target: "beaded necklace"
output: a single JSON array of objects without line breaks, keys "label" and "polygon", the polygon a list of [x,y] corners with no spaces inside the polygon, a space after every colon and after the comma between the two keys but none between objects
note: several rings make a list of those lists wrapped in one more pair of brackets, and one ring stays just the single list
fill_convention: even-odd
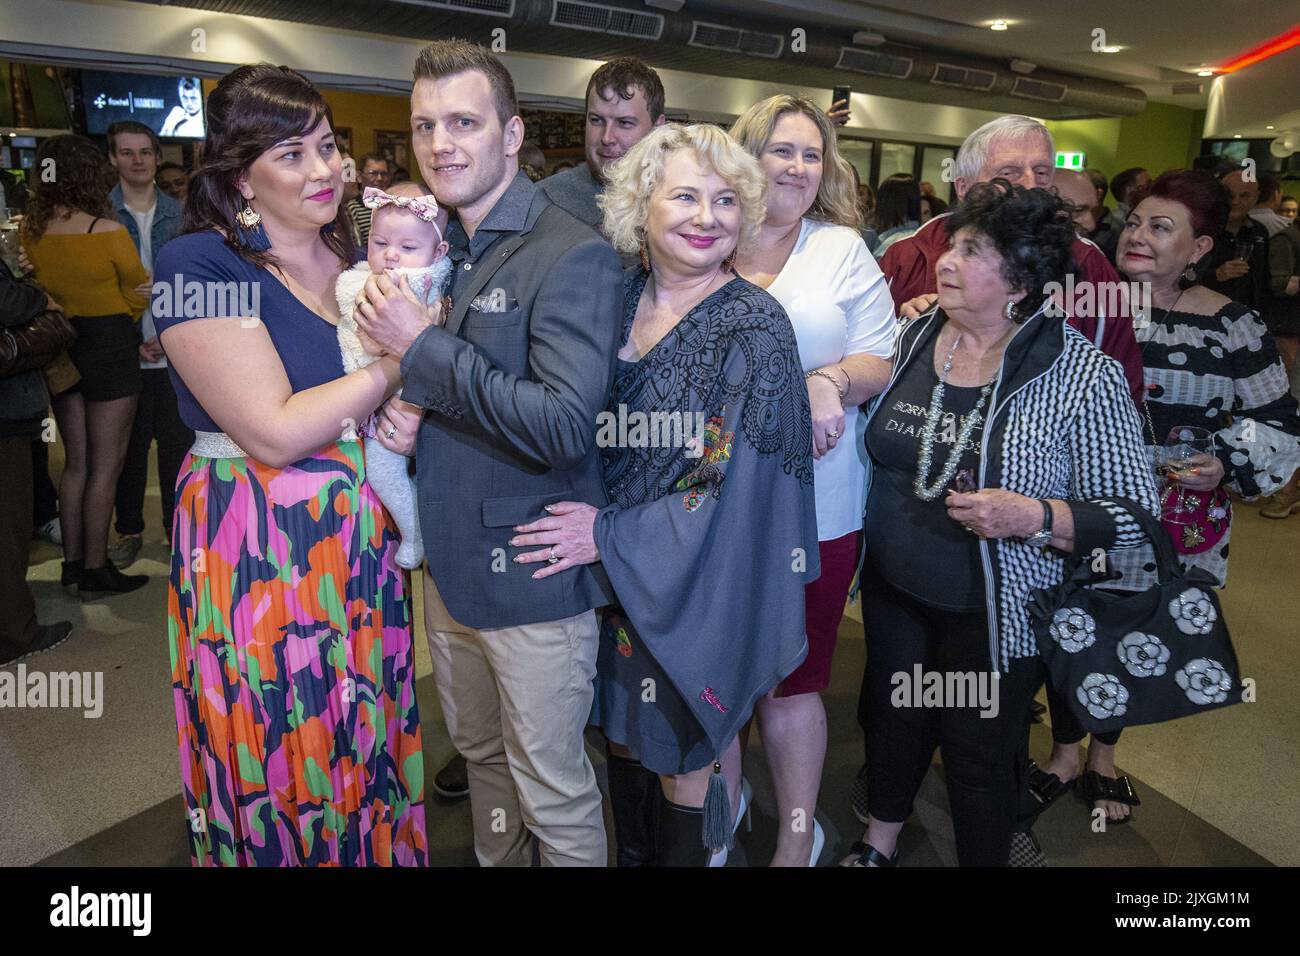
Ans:
[{"label": "beaded necklace", "polygon": [[962,337],[962,333],[958,333],[947,356],[941,373],[932,393],[927,418],[921,430],[917,471],[914,481],[914,492],[920,500],[930,501],[936,499],[948,486],[955,474],[961,456],[969,446],[971,436],[982,420],[982,409],[992,390],[993,384],[992,380],[984,386],[974,408],[964,421],[945,464],[936,481],[929,485],[925,484],[931,469],[936,434],[942,414],[942,403],[947,379],[952,367],[954,356]]}]

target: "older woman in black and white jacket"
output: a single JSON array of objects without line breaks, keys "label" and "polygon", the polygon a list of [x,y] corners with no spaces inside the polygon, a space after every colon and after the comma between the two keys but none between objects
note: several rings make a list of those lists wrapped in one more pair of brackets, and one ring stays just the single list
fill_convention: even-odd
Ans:
[{"label": "older woman in black and white jacket", "polygon": [[[1153,511],[1158,505],[1136,412],[1121,368],[1053,313],[1044,291],[1071,269],[1072,222],[1057,198],[1041,189],[1027,190],[996,180],[972,189],[951,219],[952,248],[937,262],[938,304],[900,332],[889,384],[867,418],[866,441],[872,468],[865,527],[866,561],[862,574],[870,705],[867,830],[845,865],[888,866],[897,862],[896,842],[937,745],[943,754],[959,862],[963,865],[1006,865],[1023,777],[1029,705],[1042,677],[1026,605],[1031,590],[1061,582],[1067,556],[1135,547],[1147,541],[1134,519],[1110,498],[1122,495]],[[976,699],[937,701],[916,684],[935,672],[948,688],[961,673]]]}]

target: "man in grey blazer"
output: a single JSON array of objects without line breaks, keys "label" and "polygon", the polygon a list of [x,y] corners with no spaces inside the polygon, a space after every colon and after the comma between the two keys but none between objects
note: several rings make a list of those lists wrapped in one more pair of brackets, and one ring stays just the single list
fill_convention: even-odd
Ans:
[{"label": "man in grey blazer", "polygon": [[553,203],[517,167],[523,131],[511,78],[498,59],[479,46],[453,39],[429,44],[416,61],[412,99],[413,146],[422,172],[439,201],[458,210],[448,235],[455,265],[451,309],[440,326],[387,277],[371,277],[357,311],[359,324],[383,349],[403,356],[404,399],[417,409],[391,401],[377,421],[381,441],[403,454],[415,449],[421,525],[426,545],[425,624],[443,711],[454,744],[467,759],[476,853],[482,865],[529,865],[536,842],[543,865],[605,865],[607,855],[600,796],[582,738],[592,701],[598,630],[594,610],[613,598],[599,565],[563,567],[563,555],[552,555],[560,572],[536,581],[527,565],[514,562],[513,528],[545,516],[547,507],[563,500],[606,504],[595,437],[597,416],[607,403],[621,321],[622,281],[617,255],[593,230]]}]

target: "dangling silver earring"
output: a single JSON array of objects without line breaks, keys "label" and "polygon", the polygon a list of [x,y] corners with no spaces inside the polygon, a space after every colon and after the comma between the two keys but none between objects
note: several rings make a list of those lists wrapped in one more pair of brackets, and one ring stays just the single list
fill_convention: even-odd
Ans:
[{"label": "dangling silver earring", "polygon": [[237,213],[235,218],[241,227],[251,230],[256,227],[261,221],[261,217],[246,201],[246,205],[244,209]]},{"label": "dangling silver earring", "polygon": [[1189,283],[1195,283],[1197,276],[1196,261],[1191,261],[1183,272],[1182,275],[1183,280]]},{"label": "dangling silver earring", "polygon": [[1012,300],[1008,300],[1004,309],[1005,318],[1010,322],[1016,322],[1018,317],[1018,311],[1016,303]]}]

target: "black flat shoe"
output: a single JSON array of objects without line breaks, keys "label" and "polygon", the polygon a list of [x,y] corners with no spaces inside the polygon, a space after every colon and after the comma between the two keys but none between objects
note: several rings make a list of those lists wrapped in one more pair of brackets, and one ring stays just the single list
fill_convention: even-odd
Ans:
[{"label": "black flat shoe", "polygon": [[83,601],[94,600],[102,597],[132,592],[144,586],[148,581],[148,575],[125,575],[109,561],[103,567],[83,570],[77,590],[79,596]]},{"label": "black flat shoe", "polygon": [[468,772],[466,759],[457,752],[439,771],[433,779],[433,790],[440,796],[450,799],[460,799],[469,796]]},{"label": "black flat shoe", "polygon": [[71,622],[61,621],[46,625],[40,625],[36,639],[30,645],[8,651],[0,650],[0,666],[17,663],[55,648],[68,640],[71,635],[73,626]]},{"label": "black flat shoe", "polygon": [[861,841],[855,841],[850,848],[850,853],[857,857],[851,866],[856,867],[868,867],[873,865],[878,868],[893,867],[897,865],[899,860],[899,852],[897,847],[891,857],[887,857],[875,848]]}]

